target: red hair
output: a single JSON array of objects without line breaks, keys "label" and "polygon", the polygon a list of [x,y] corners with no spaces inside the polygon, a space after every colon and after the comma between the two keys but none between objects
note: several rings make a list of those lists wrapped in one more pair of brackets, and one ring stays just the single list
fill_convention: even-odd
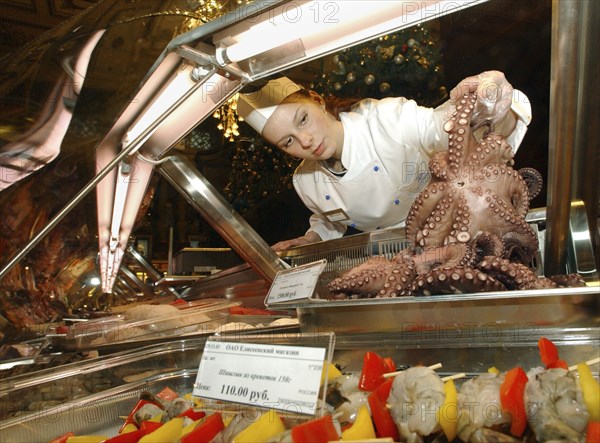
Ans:
[{"label": "red hair", "polygon": [[[327,111],[339,120],[339,114],[343,112],[349,112],[355,104],[361,100],[357,98],[342,98],[330,95],[326,97],[322,97]],[[291,94],[284,99],[281,103],[291,103],[301,101],[309,101],[314,102],[315,100],[311,93],[311,91],[307,89],[302,89]]]}]

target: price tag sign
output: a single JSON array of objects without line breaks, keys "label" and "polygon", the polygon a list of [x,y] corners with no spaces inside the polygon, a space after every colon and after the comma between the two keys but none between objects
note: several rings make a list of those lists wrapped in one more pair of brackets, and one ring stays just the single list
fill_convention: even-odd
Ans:
[{"label": "price tag sign", "polygon": [[282,303],[305,298],[310,298],[314,291],[319,277],[326,265],[326,260],[324,259],[315,262],[280,271],[276,275],[267,295],[265,304]]},{"label": "price tag sign", "polygon": [[274,345],[207,340],[193,391],[193,396],[245,404],[303,414],[315,414],[326,348]]}]

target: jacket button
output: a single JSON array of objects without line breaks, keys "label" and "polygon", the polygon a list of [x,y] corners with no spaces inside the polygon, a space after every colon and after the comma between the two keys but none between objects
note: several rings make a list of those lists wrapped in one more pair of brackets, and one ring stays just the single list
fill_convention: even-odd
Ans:
[{"label": "jacket button", "polygon": [[325,197],[326,200],[330,200],[331,198],[332,197],[328,194],[326,194]]},{"label": "jacket button", "polygon": [[374,168],[373,168],[376,173],[379,169],[379,167],[378,166],[374,166]]},{"label": "jacket button", "polygon": [[395,199],[394,202],[397,206],[400,202],[399,199]]}]

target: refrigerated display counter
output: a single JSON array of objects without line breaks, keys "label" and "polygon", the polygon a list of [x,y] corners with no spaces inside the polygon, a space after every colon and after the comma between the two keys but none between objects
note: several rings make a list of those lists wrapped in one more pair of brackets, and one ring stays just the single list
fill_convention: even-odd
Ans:
[{"label": "refrigerated display counter", "polygon": [[[30,376],[5,379],[0,383],[0,398],[4,404],[0,432],[3,442],[46,442],[70,431],[78,435],[115,435],[144,390],[156,393],[167,387],[183,395],[192,392],[206,341],[195,339],[174,341],[70,365]],[[392,359],[398,369],[419,365],[430,366],[440,363],[442,367],[436,371],[443,377],[464,372],[462,381],[456,380],[457,384],[487,372],[492,367],[504,372],[518,365],[526,370],[541,366],[538,339],[544,336],[556,345],[561,358],[571,364],[586,361],[597,355],[600,339],[597,328],[565,328],[561,330],[523,327],[514,329],[411,331],[392,333],[346,334],[339,336],[330,333],[278,334],[220,337],[225,341],[276,345],[332,347],[331,361],[347,376],[360,374],[367,350]],[[224,403],[219,406],[223,410],[236,411],[253,410],[246,405]],[[598,367],[591,365],[593,373],[598,378]]]}]

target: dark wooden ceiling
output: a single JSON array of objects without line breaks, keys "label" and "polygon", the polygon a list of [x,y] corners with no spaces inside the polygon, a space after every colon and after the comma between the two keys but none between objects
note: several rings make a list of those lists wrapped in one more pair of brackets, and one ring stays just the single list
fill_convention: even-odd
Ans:
[{"label": "dark wooden ceiling", "polygon": [[0,5],[0,57],[8,54],[13,51],[17,50],[41,34],[73,16],[78,14],[91,5],[95,4],[99,0],[1,0]]}]

